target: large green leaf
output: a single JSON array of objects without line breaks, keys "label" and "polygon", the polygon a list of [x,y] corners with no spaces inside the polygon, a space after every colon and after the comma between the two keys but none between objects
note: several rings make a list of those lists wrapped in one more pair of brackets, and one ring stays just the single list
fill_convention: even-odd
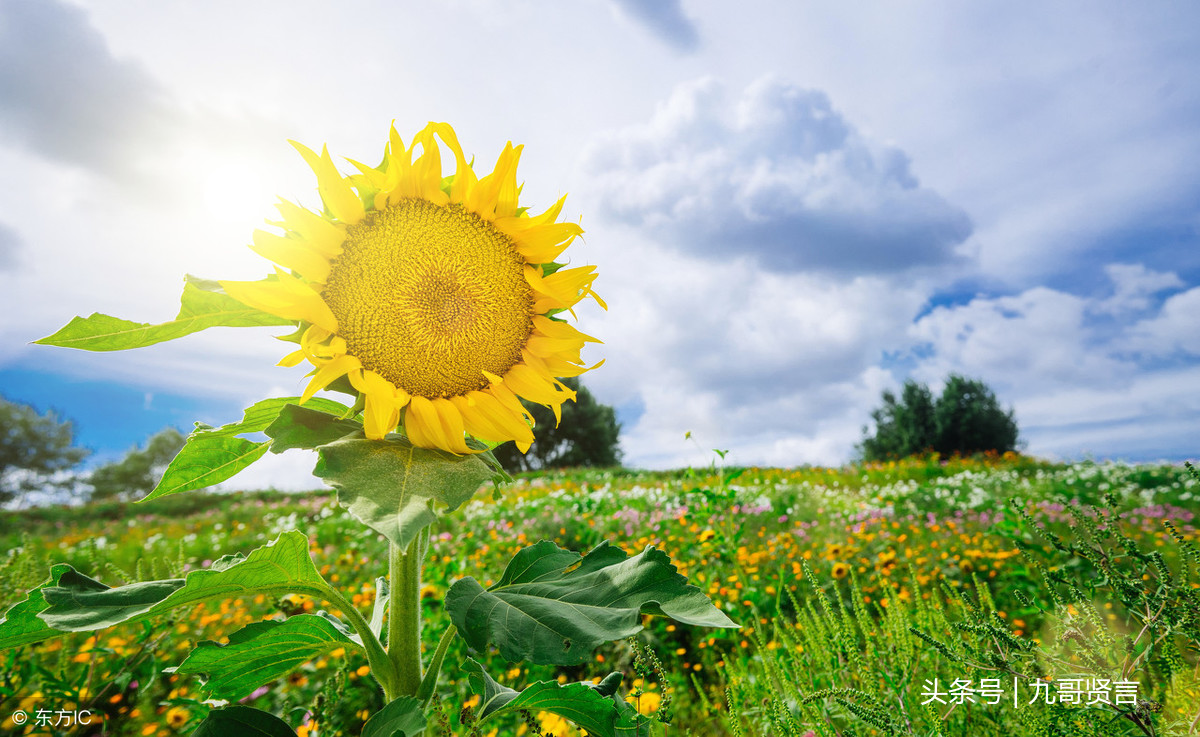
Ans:
[{"label": "large green leaf", "polygon": [[581,682],[561,684],[555,681],[538,681],[519,692],[497,683],[476,661],[469,659],[465,665],[472,688],[480,697],[478,717],[481,722],[493,716],[517,710],[544,711],[556,714],[572,722],[598,737],[644,737],[650,734],[650,720],[638,715],[615,691],[621,676],[607,678],[598,686]]},{"label": "large green leaf", "polygon": [[[310,426],[318,426],[331,440],[341,437],[361,426],[356,421],[337,419],[351,409],[341,403],[323,398],[311,398],[304,408],[298,406],[300,397],[285,397],[262,400],[247,408],[241,421],[216,428],[198,424],[196,429],[188,438],[184,446],[168,466],[158,484],[142,501],[210,486],[229,479],[262,457],[269,448],[277,453],[292,447],[315,447],[303,444],[313,435]],[[235,437],[243,434],[267,431],[277,426],[282,427],[282,440],[266,443]]]},{"label": "large green leaf", "polygon": [[170,463],[156,487],[139,502],[143,502],[169,495],[203,488],[225,481],[252,464],[265,454],[269,446],[268,442],[257,442],[237,437],[201,432],[189,436],[184,446]]},{"label": "large green leaf", "polygon": [[212,697],[232,701],[240,700],[262,685],[279,679],[301,664],[338,648],[361,649],[360,642],[343,624],[323,614],[299,614],[282,621],[263,621],[250,624],[230,635],[228,645],[209,641],[201,642],[174,671],[183,674],[203,674],[206,678],[204,687]]},{"label": "large green leaf", "polygon": [[490,643],[498,647],[502,655],[510,661],[529,661],[540,664],[572,665],[582,663],[599,644],[624,638],[641,630],[640,615],[646,613],[668,616],[685,624],[729,628],[738,627],[701,592],[678,573],[666,554],[650,546],[633,558],[604,541],[583,558],[546,540],[519,551],[507,567],[500,581],[486,591],[470,576],[453,583],[444,601],[454,623],[471,648],[482,650]]},{"label": "large green leaf", "polygon": [[289,405],[281,408],[276,417],[264,431],[272,440],[270,448],[273,453],[280,453],[290,449],[313,449],[330,443],[362,430],[362,424],[354,420],[344,419],[308,406]]},{"label": "large green leaf", "polygon": [[216,282],[187,276],[181,300],[181,309],[174,320],[158,324],[138,323],[94,312],[88,318],[76,317],[54,334],[36,341],[35,343],[95,351],[112,351],[138,348],[177,338],[215,326],[243,327],[288,325],[294,322],[252,308],[228,296]]},{"label": "large green leaf", "polygon": [[366,723],[361,733],[361,737],[418,737],[426,727],[426,720],[421,707],[421,703],[416,697],[404,696],[394,700],[372,716]]},{"label": "large green leaf", "polygon": [[267,712],[241,705],[233,705],[211,711],[190,737],[296,737],[296,732],[287,724],[279,718]]},{"label": "large green leaf", "polygon": [[[287,407],[300,404],[301,397],[281,397],[262,400],[245,409],[243,418],[240,422],[232,423],[216,428],[205,426],[198,426],[198,431],[211,435],[238,435],[266,431]],[[321,397],[312,397],[304,404],[305,408],[329,415],[343,416],[350,408],[339,402]]]},{"label": "large green leaf", "polygon": [[57,586],[62,576],[73,569],[69,565],[60,563],[52,566],[49,580],[28,592],[27,597],[7,610],[3,619],[0,619],[0,650],[38,642],[58,635],[59,633],[49,628],[38,615],[49,607],[43,596],[43,590],[48,587]]},{"label": "large green leaf", "polygon": [[483,483],[493,477],[493,470],[482,460],[472,455],[459,456],[445,452],[415,447],[405,438],[394,435],[385,440],[345,439],[324,445],[318,449],[320,457],[314,473],[338,490],[339,502],[361,521],[403,548],[407,548],[421,530],[436,519],[433,503],[438,502],[453,510],[471,498]]},{"label": "large green leaf", "polygon": [[82,631],[99,629],[127,621],[136,621],[182,606],[190,605],[206,599],[238,597],[260,593],[280,593],[291,592],[323,597],[327,586],[313,564],[305,534],[289,530],[274,541],[251,552],[248,556],[232,555],[217,560],[210,568],[193,571],[184,579],[144,582],[111,588],[69,568],[59,578],[56,586],[46,586],[40,592],[49,606],[37,615],[51,628],[64,631]]}]

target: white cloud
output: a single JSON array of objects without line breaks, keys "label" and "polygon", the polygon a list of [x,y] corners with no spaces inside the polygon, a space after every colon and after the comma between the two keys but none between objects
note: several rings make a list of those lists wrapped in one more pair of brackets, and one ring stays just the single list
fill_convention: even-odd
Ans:
[{"label": "white cloud", "polygon": [[0,6],[0,125],[8,134],[10,143],[17,141],[52,159],[123,173],[133,151],[146,143],[148,137],[160,137],[167,115],[163,91],[139,64],[114,58],[101,35],[92,27],[83,9],[54,0],[12,0]]},{"label": "white cloud", "polygon": [[1031,384],[1065,386],[1102,381],[1129,374],[1134,368],[1106,355],[1094,347],[1097,337],[1087,322],[1089,302],[1083,297],[1043,287],[1036,287],[1016,295],[991,298],[977,298],[964,305],[936,308],[915,322],[910,331],[916,344],[933,353],[914,372],[920,380],[935,384],[953,370],[990,381],[1002,376],[1005,384],[1015,386]]},{"label": "white cloud", "polygon": [[[771,274],[742,259],[721,264],[669,252],[630,234],[618,239],[627,258],[606,265],[599,287],[611,307],[607,314],[581,314],[580,325],[606,342],[592,354],[609,359],[604,368],[583,378],[604,402],[620,406],[636,404],[644,410],[638,422],[623,431],[623,445],[630,464],[663,466],[694,462],[694,449],[681,438],[689,430],[708,447],[731,448],[734,462],[814,462],[848,455],[885,374],[876,365],[881,355],[907,346],[904,329],[926,298],[923,288],[896,283],[880,277],[862,277],[840,282],[809,274]],[[785,458],[791,450],[804,455]]]},{"label": "white cloud", "polygon": [[1141,321],[1132,327],[1128,341],[1125,345],[1126,349],[1144,352],[1151,356],[1176,357],[1181,355],[1200,356],[1200,286],[1168,297],[1158,314]]},{"label": "white cloud", "polygon": [[603,214],[612,220],[642,228],[662,242],[688,253],[727,258],[744,253],[774,271],[822,270],[849,273],[881,273],[956,262],[956,250],[972,232],[966,213],[917,183],[904,152],[863,137],[831,104],[827,95],[770,78],[758,80],[732,101],[719,82],[707,78],[680,86],[649,122],[599,137],[584,155],[584,169]]},{"label": "white cloud", "polygon": [[1113,284],[1114,294],[1094,307],[1096,312],[1122,316],[1143,311],[1151,307],[1155,296],[1163,291],[1185,287],[1184,282],[1174,273],[1154,271],[1139,263],[1131,264],[1109,264],[1104,270]]},{"label": "white cloud", "polygon": [[290,450],[280,454],[267,453],[252,465],[232,478],[216,486],[221,491],[232,491],[270,489],[285,491],[298,491],[329,488],[318,478],[311,474],[318,458],[314,451]]}]

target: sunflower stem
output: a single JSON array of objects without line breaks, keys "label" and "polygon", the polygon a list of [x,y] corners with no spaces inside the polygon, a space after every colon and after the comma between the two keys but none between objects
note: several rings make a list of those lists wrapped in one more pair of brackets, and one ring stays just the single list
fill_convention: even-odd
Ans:
[{"label": "sunflower stem", "polygon": [[388,619],[388,654],[396,674],[396,689],[389,697],[416,696],[422,680],[421,643],[421,603],[420,598],[422,563],[428,547],[429,531],[425,527],[405,550],[394,543],[390,543],[390,611]]}]

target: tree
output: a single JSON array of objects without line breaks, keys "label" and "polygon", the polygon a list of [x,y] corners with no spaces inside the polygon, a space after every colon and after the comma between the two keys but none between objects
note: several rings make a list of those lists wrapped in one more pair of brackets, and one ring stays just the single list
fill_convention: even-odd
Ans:
[{"label": "tree", "polygon": [[113,499],[124,499],[147,494],[156,486],[166,467],[184,445],[186,437],[173,427],[168,427],[151,437],[144,448],[136,447],[130,450],[123,460],[99,467],[87,479],[93,488],[92,500]]},{"label": "tree", "polygon": [[63,487],[69,484],[54,476],[75,466],[87,456],[89,451],[73,446],[73,427],[70,421],[61,421],[51,410],[40,416],[35,409],[27,405],[10,402],[0,396],[0,503],[8,502],[17,495],[49,487]]},{"label": "tree", "polygon": [[864,460],[873,461],[906,456],[933,451],[945,456],[954,454],[969,455],[991,450],[1005,452],[1016,449],[1019,435],[1013,411],[1001,409],[994,394],[983,382],[951,374],[940,397],[935,401],[928,387],[911,380],[906,381],[899,402],[891,391],[883,392],[883,406],[870,414],[876,425],[876,432],[872,437],[864,427],[864,439],[859,447]]},{"label": "tree", "polygon": [[575,378],[566,378],[561,381],[577,393],[575,401],[562,403],[562,421],[556,424],[553,412],[546,407],[530,403],[523,403],[534,419],[534,440],[527,454],[522,454],[513,443],[506,443],[496,448],[495,455],[505,468],[510,471],[589,466],[600,467],[617,466],[621,460],[618,442],[620,428],[612,407],[597,403],[589,391]]}]

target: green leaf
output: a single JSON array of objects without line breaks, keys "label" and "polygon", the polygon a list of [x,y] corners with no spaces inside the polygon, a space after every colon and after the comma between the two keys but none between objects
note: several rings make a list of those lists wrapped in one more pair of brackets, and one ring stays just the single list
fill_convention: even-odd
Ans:
[{"label": "green leaf", "polygon": [[[282,397],[262,400],[245,409],[243,421],[225,425],[218,428],[206,428],[201,431],[210,435],[239,435],[249,433],[266,431],[279,417],[286,407],[300,404],[300,397]],[[304,404],[306,408],[328,414],[341,416],[351,409],[341,403],[321,397],[312,397]]]},{"label": "green leaf", "polygon": [[240,705],[233,705],[211,711],[190,737],[296,737],[296,732],[286,723],[279,718],[267,712]]},{"label": "green leaf", "polygon": [[174,671],[183,674],[202,674],[207,678],[204,687],[213,698],[237,701],[253,692],[257,687],[283,677],[300,664],[339,648],[361,649],[360,643],[342,624],[323,614],[300,614],[281,621],[263,621],[250,624],[230,635],[228,645],[209,641],[201,642]]},{"label": "green leaf", "polygon": [[418,737],[425,728],[427,723],[418,699],[411,696],[403,696],[394,700],[372,716],[366,723],[361,733],[361,737]]},{"label": "green leaf", "polygon": [[559,684],[555,681],[538,681],[519,692],[498,683],[474,660],[468,659],[464,665],[472,688],[481,698],[478,715],[480,722],[496,715],[516,710],[543,711],[551,712],[572,722],[598,737],[644,737],[650,734],[650,720],[640,716],[614,692],[621,676],[605,678],[601,688],[588,683]]},{"label": "green leaf", "polygon": [[201,431],[189,436],[184,446],[168,466],[156,487],[138,503],[144,502],[164,496],[207,487],[229,479],[264,455],[268,448],[269,443],[252,441],[241,438]]},{"label": "green leaf", "polygon": [[[215,428],[199,425],[167,468],[157,486],[141,502],[168,495],[207,487],[229,479],[262,457],[269,448],[277,453],[290,447],[313,447],[303,445],[305,425],[291,419],[296,412],[311,425],[319,423],[318,417],[329,423],[339,423],[337,429],[348,428],[335,437],[341,437],[361,426],[353,420],[339,420],[330,413],[341,415],[349,411],[348,407],[336,401],[314,397],[309,400],[307,409],[298,407],[300,397],[283,397],[259,401],[245,410],[242,421]],[[284,417],[289,419],[282,427],[298,427],[292,434],[300,439],[289,444],[258,442],[236,437],[243,434],[267,431],[282,422]]]},{"label": "green leaf", "polygon": [[49,580],[28,592],[27,597],[7,610],[3,619],[0,619],[0,650],[34,643],[60,635],[48,626],[37,616],[49,607],[43,596],[43,591],[48,587],[57,586],[62,576],[67,572],[73,570],[69,565],[60,563],[52,566]]},{"label": "green leaf", "polygon": [[362,424],[356,420],[343,419],[323,411],[311,408],[294,405],[288,405],[281,408],[278,415],[265,431],[272,440],[270,447],[273,453],[280,453],[293,448],[311,449],[328,444],[362,430]]},{"label": "green leaf", "polygon": [[712,604],[708,597],[679,574],[666,554],[650,546],[633,558],[604,541],[583,558],[546,540],[517,552],[499,582],[486,591],[470,576],[453,583],[444,601],[454,624],[470,646],[480,652],[490,643],[498,647],[502,655],[510,661],[529,661],[539,664],[573,665],[583,663],[598,644],[625,638],[641,630],[640,615],[644,613],[668,616],[684,624],[732,628],[738,626]]},{"label": "green leaf", "polygon": [[186,279],[179,313],[174,320],[158,324],[138,323],[96,313],[86,318],[76,317],[54,334],[33,342],[42,344],[96,351],[111,351],[133,349],[171,340],[212,327],[220,326],[239,327],[290,325],[294,322],[252,308],[228,296],[216,282],[197,278],[189,275]]},{"label": "green leaf", "polygon": [[260,593],[291,592],[323,597],[327,586],[310,558],[307,536],[297,531],[289,531],[282,534],[274,541],[251,552],[248,556],[236,555],[222,557],[209,568],[193,571],[184,579],[144,582],[113,588],[93,580],[69,567],[59,578],[57,585],[43,588],[41,594],[49,606],[37,615],[51,628],[66,631],[82,631],[99,629],[127,621],[138,621],[174,608],[193,604],[206,599],[239,597]]},{"label": "green leaf", "polygon": [[338,490],[339,503],[365,524],[379,532],[402,548],[406,548],[421,530],[436,519],[433,502],[438,501],[452,511],[471,498],[483,483],[492,477],[492,469],[483,461],[473,455],[459,456],[446,452],[415,447],[405,438],[390,436],[387,440],[345,439],[324,445],[318,449],[320,459],[313,473]]}]

